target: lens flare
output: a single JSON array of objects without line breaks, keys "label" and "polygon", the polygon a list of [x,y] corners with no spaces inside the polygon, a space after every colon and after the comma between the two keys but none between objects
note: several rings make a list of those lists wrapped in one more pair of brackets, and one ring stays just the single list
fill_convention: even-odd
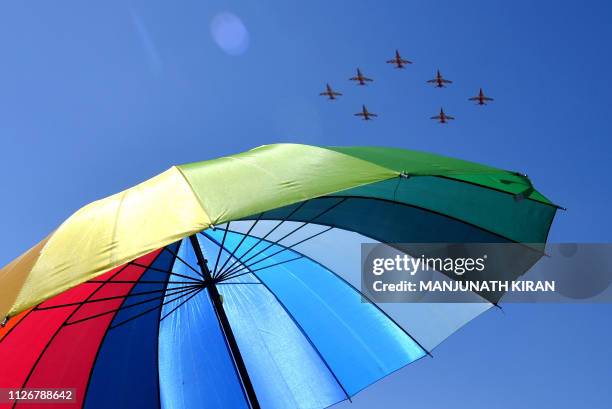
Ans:
[{"label": "lens flare", "polygon": [[227,54],[236,56],[244,54],[248,48],[249,44],[249,34],[247,28],[239,17],[229,12],[224,12],[216,15],[213,19],[210,26],[212,36],[217,45]]}]

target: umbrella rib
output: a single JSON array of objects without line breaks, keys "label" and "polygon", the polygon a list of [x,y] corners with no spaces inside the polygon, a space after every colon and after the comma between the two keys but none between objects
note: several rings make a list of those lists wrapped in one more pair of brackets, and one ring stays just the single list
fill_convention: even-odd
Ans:
[{"label": "umbrella rib", "polygon": [[234,283],[222,282],[218,282],[217,285],[262,285],[262,283],[260,282],[240,282]]},{"label": "umbrella rib", "polygon": [[[76,324],[103,316],[111,313],[116,312],[127,309],[154,301],[164,299],[169,294],[166,294],[161,296],[145,300],[139,302],[100,313],[87,317],[77,320],[69,322],[67,321],[63,326],[67,326]],[[195,286],[195,285],[189,288],[182,287],[179,291],[172,293],[171,296],[178,294],[185,295],[183,294],[194,290],[201,287],[199,285]]]},{"label": "umbrella rib", "polygon": [[160,322],[176,311],[186,303],[201,292],[204,288],[205,287],[201,287],[187,298],[169,312],[163,316],[161,317]]},{"label": "umbrella rib", "polygon": [[[58,327],[51,337],[47,342],[42,350],[38,355],[36,360],[30,369],[26,378],[22,384],[22,389],[26,386],[38,364],[49,347],[54,340],[65,325],[66,322],[74,316],[81,307],[75,308],[64,321],[63,324]],[[125,270],[129,266],[126,264],[104,282],[102,283],[106,283],[113,279]],[[104,284],[98,287],[90,294],[86,298],[86,300],[92,297],[100,290],[104,287]],[[152,265],[159,256],[159,253],[151,263]],[[16,400],[12,408],[16,406],[17,402]]]},{"label": "umbrella rib", "polygon": [[[279,243],[283,240],[301,229],[310,223],[321,217],[335,208],[348,199],[346,198],[342,198],[331,206],[329,207],[312,218],[304,222],[299,226],[284,236],[277,240],[272,242],[266,247],[254,255],[245,260],[240,260],[240,263],[244,265],[248,262],[262,253],[267,250],[274,245]],[[239,268],[234,268],[228,273],[232,273],[236,271],[239,271],[243,268],[237,267]],[[265,237],[261,238],[265,240]],[[228,272],[226,269],[226,273]]]},{"label": "umbrella rib", "polygon": [[[387,199],[367,197],[363,196],[350,196],[346,195],[344,196],[336,195],[335,197],[341,197],[347,199],[365,199],[379,201],[412,208],[435,214],[464,224],[500,238],[506,241],[517,244],[533,251],[546,255],[530,247],[526,244],[520,242],[473,223],[461,219],[448,214],[412,204],[402,202],[398,202]],[[352,229],[340,227],[340,229],[360,234],[365,235],[382,243],[385,243],[384,239],[374,235],[368,234]],[[496,307],[499,308],[499,300],[496,302],[490,300],[483,297],[484,300]],[[235,233],[244,234],[236,231],[232,231]],[[328,197],[320,197],[324,199]]]},{"label": "umbrella rib", "polygon": [[186,266],[197,274],[203,279],[205,279],[204,278],[201,272],[196,269],[187,262],[182,258],[175,252],[171,250],[167,247],[164,247],[164,250],[168,251],[171,254],[177,259],[183,263]]},{"label": "umbrella rib", "polygon": [[[219,277],[219,280],[223,280],[216,283],[222,285],[250,284],[263,284],[262,281],[255,283],[246,283],[242,282],[236,283],[229,283],[223,281],[228,281],[254,272],[263,270],[293,261],[306,257],[298,252],[299,255],[293,258],[285,260],[266,266],[255,269],[250,269],[247,265],[247,271],[246,272],[234,275],[224,278]],[[219,243],[214,238],[209,236],[204,233],[213,243],[219,246]],[[229,251],[226,248],[223,249],[227,252]],[[242,234],[234,231],[233,232],[240,234]]]},{"label": "umbrella rib", "polygon": [[309,223],[305,222],[297,228],[292,231],[279,239],[271,243],[266,247],[262,249],[255,254],[245,260],[241,261],[240,265],[238,265],[232,269],[226,272],[227,276],[239,271],[243,270],[245,265],[251,260],[255,258],[270,248],[275,244],[278,243],[289,236],[302,228]]},{"label": "umbrella rib", "polygon": [[42,311],[49,310],[71,306],[81,305],[111,300],[127,298],[158,293],[166,291],[165,288],[161,290],[155,290],[136,293],[130,293],[126,295],[115,296],[102,298],[91,300],[84,301],[50,306],[46,307],[38,307],[34,309],[37,311]]},{"label": "umbrella rib", "polygon": [[[349,401],[352,401],[350,396],[326,360],[303,328],[284,304],[268,286],[255,274],[252,274],[261,282],[252,284],[262,284],[277,302],[300,331],[327,368],[332,376],[344,393]],[[273,265],[254,270],[250,270],[240,275],[255,273],[255,272],[274,266]],[[286,263],[304,257],[301,253],[298,257],[292,259],[277,263],[275,265]],[[211,241],[218,245],[220,244],[212,237]],[[225,283],[221,282],[217,284],[233,285],[234,283]],[[237,284],[250,284],[248,283],[235,283]]]},{"label": "umbrella rib", "polygon": [[[522,243],[510,238],[473,223],[467,221],[457,217],[424,207],[408,203],[403,202],[399,202],[387,199],[379,198],[374,198],[362,196],[334,196],[337,197],[343,197],[347,199],[364,199],[377,201],[389,203],[401,206],[409,207],[427,212],[453,220],[467,225],[483,231],[489,234],[494,235],[507,241],[513,243],[526,245]],[[381,239],[377,239],[378,241],[383,242]],[[343,229],[349,231],[354,231],[347,229]],[[375,239],[377,237],[369,236]],[[362,233],[356,232],[362,234]]]},{"label": "umbrella rib", "polygon": [[[425,352],[428,356],[433,357],[430,351],[428,350],[405,329],[400,325],[387,313],[377,304],[373,301],[357,288],[345,279],[321,263],[308,256],[296,251],[296,253],[305,258],[317,264],[323,268],[328,271],[337,278],[343,282],[351,288],[371,304],[381,313],[388,319],[392,322]],[[280,246],[285,247],[281,244],[277,244]],[[253,274],[258,278],[256,274]]]},{"label": "umbrella rib", "polygon": [[[466,180],[453,178],[452,176],[448,176],[439,174],[440,175],[430,175],[430,176],[449,180],[460,183],[470,184],[471,185],[505,194],[512,196],[515,194],[493,187],[484,185]],[[528,200],[541,204],[563,210],[567,210],[566,208],[557,204],[553,203],[547,203],[527,197]],[[533,186],[529,180],[530,188],[533,188]]]},{"label": "umbrella rib", "polygon": [[[331,226],[319,232],[289,246],[281,246],[282,248],[276,252],[265,257],[250,264],[245,264],[240,268],[235,270],[227,275],[226,277],[230,277],[234,274],[245,269],[245,268],[249,269],[253,266],[262,262],[283,252],[291,249],[297,246],[322,234],[327,232],[334,228]],[[269,248],[273,245],[278,245],[280,241],[273,243],[267,248]]]},{"label": "umbrella rib", "polygon": [[114,329],[132,321],[158,309],[160,310],[160,319],[161,317],[161,307],[170,303],[178,300],[193,293],[194,291],[203,289],[201,287],[197,287],[185,292],[178,297],[174,298],[174,299],[163,302],[161,304],[146,310],[134,316],[127,319],[116,324],[111,326],[109,329]]},{"label": "umbrella rib", "polygon": [[212,277],[214,278],[217,271],[217,269],[222,251],[227,235],[228,230],[231,222],[228,221],[225,227],[221,245],[217,254],[216,261],[213,269],[211,273]]},{"label": "umbrella rib", "polygon": [[167,283],[174,284],[197,285],[201,284],[201,281],[194,282],[182,281],[170,281],[148,280],[114,280],[109,282],[98,280],[92,280],[85,282],[85,284],[92,283],[117,284],[163,284]]},{"label": "umbrella rib", "polygon": [[[223,279],[225,281],[236,278],[256,272],[287,263],[293,261],[300,259],[305,257],[303,255],[299,255],[299,256],[286,260],[279,262],[266,266],[260,268],[254,269],[251,270],[248,266],[244,266],[248,269],[244,272],[239,274],[229,276]],[[222,282],[218,284],[241,284],[239,283],[224,283]],[[255,284],[261,284],[259,283],[252,283]]]},{"label": "umbrella rib", "polygon": [[[101,341],[98,346],[95,357],[88,374],[84,398],[82,406],[86,408],[87,402],[87,396],[91,396],[88,393],[90,388],[93,375],[94,369],[98,361],[102,347],[109,333],[109,329],[108,327],[106,331],[105,331]],[[168,264],[171,266],[175,263],[175,258],[172,258]],[[125,305],[127,298],[122,301],[121,306]],[[161,288],[166,289],[166,284]],[[131,291],[137,287],[133,286]],[[147,274],[147,270],[143,274]],[[117,317],[113,317],[113,321],[114,319]],[[162,253],[160,252],[158,255]],[[153,263],[150,264],[153,265]]]},{"label": "umbrella rib", "polygon": [[251,246],[248,250],[239,257],[237,257],[225,271],[221,271],[220,275],[228,271],[232,270],[236,263],[240,262],[241,264],[243,258],[266,238],[271,234],[287,220],[307,203],[310,200],[307,200],[302,202],[294,209],[282,219],[281,219],[279,223],[275,226],[267,233],[262,237],[259,238],[256,243]]},{"label": "umbrella rib", "polygon": [[234,256],[237,251],[241,246],[246,239],[246,238],[254,228],[261,219],[264,216],[262,215],[266,212],[262,212],[252,224],[247,231],[238,244],[232,251],[229,256],[222,265],[219,270],[221,272],[223,271],[227,264]]},{"label": "umbrella rib", "polygon": [[129,263],[135,266],[144,268],[163,273],[188,279],[192,280],[196,282],[202,282],[202,280],[185,275],[166,270],[153,267],[148,267],[135,262],[131,262]]}]

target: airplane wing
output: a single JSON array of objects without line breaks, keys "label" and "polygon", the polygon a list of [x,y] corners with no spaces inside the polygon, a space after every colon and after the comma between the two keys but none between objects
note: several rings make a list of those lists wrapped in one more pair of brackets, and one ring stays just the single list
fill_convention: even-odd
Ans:
[{"label": "airplane wing", "polygon": [[468,98],[469,101],[475,101],[479,100],[479,97],[477,96],[473,97]]},{"label": "airplane wing", "polygon": [[373,80],[369,78],[365,77],[361,78],[365,81],[367,81],[372,82]]},{"label": "airplane wing", "polygon": [[444,117],[448,120],[453,120],[456,118],[448,115],[447,115]]},{"label": "airplane wing", "polygon": [[487,101],[492,101],[495,99],[488,97],[484,97],[483,99]]},{"label": "airplane wing", "polygon": [[356,81],[360,80],[359,79],[358,77],[352,77],[350,78],[349,79],[349,80]]},{"label": "airplane wing", "polygon": [[428,80],[425,82],[430,83],[435,83],[438,81],[435,79],[430,79],[432,80]]},{"label": "airplane wing", "polygon": [[440,118],[439,114],[438,116],[433,116],[429,118],[433,120],[434,119],[439,120]]},{"label": "airplane wing", "polygon": [[449,83],[449,84],[453,82],[450,80],[442,79],[441,82],[445,83]]},{"label": "airplane wing", "polygon": [[394,59],[390,60],[387,60],[386,63],[393,64],[397,63],[396,62],[396,60]]},{"label": "airplane wing", "polygon": [[355,113],[354,116],[365,116],[365,114],[361,112],[359,113]]},{"label": "airplane wing", "polygon": [[333,92],[333,95],[338,96],[342,96],[343,94],[339,92]]},{"label": "airplane wing", "polygon": [[411,61],[402,59],[403,60],[400,60],[401,63],[406,64],[412,64],[412,63]]}]

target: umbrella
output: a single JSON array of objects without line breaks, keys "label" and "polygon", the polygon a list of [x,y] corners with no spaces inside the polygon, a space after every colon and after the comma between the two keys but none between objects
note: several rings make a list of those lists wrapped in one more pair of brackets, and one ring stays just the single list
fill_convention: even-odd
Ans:
[{"label": "umbrella", "polygon": [[0,386],[15,388],[72,388],[77,407],[248,408],[323,408],[351,397],[374,382],[427,355],[454,331],[492,306],[499,299],[457,304],[433,303],[366,303],[360,289],[360,243],[544,243],[558,207],[536,190],[526,175],[447,157],[401,149],[374,147],[320,147],[278,143],[222,158],[175,167],[128,190],[89,204],[76,212],[44,240],[0,270],[0,317],[4,317],[0,331]]}]

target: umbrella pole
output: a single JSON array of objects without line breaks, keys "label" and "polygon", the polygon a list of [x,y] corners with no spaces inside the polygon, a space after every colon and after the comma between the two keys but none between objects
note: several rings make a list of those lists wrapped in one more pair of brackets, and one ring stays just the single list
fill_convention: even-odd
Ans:
[{"label": "umbrella pole", "polygon": [[236,339],[230,326],[229,321],[223,307],[222,300],[216,285],[203,254],[196,236],[192,235],[190,239],[192,245],[199,265],[205,280],[206,286],[209,292],[218,319],[229,348],[246,396],[251,409],[261,409],[258,401],[245,364],[240,352]]}]

